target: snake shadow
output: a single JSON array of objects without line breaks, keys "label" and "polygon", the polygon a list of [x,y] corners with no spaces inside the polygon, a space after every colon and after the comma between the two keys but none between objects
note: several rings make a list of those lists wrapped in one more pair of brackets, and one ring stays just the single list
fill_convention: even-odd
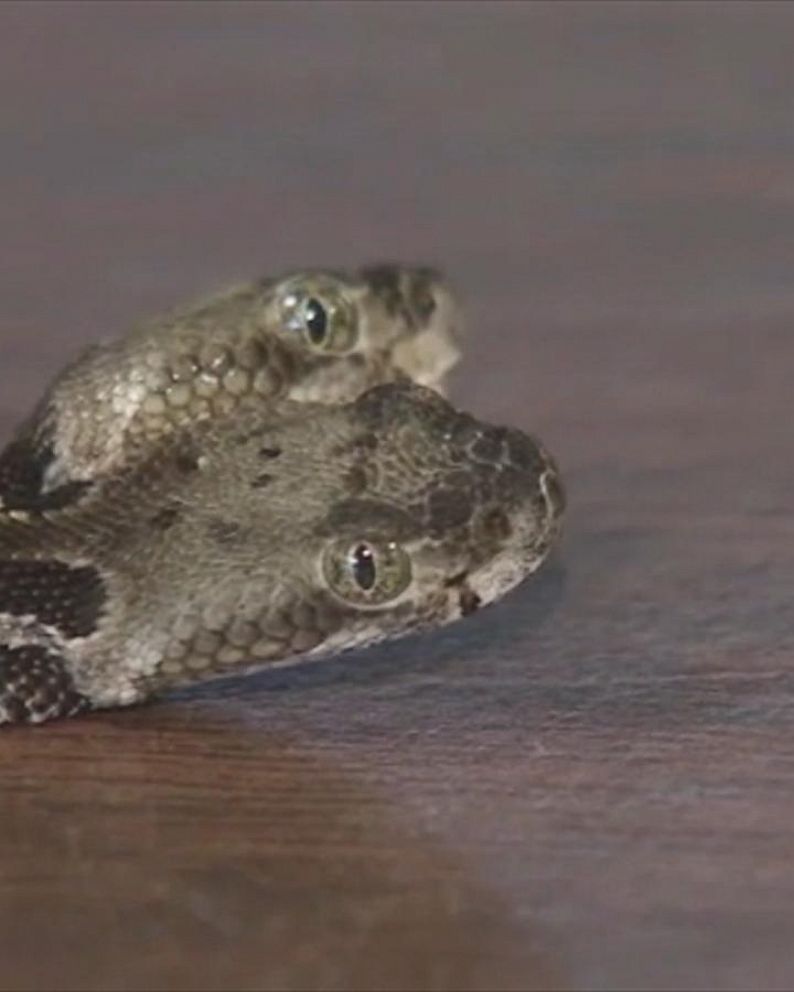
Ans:
[{"label": "snake shadow", "polygon": [[329,657],[298,662],[293,666],[268,669],[248,675],[233,676],[172,692],[168,699],[213,699],[271,692],[294,692],[332,685],[362,685],[431,672],[436,674],[479,666],[492,668],[495,660],[521,656],[525,651],[527,641],[533,639],[553,619],[565,597],[567,574],[561,562],[555,558],[536,577],[520,586],[505,598],[459,623],[434,631],[422,632],[362,649],[354,649]]}]

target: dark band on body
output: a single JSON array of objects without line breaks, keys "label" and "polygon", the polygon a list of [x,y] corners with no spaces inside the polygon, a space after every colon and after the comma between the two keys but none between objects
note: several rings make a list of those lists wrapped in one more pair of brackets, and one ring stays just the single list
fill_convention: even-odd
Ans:
[{"label": "dark band on body", "polygon": [[76,502],[90,483],[82,481],[70,481],[48,492],[43,492],[45,472],[56,458],[51,444],[39,441],[32,437],[21,437],[11,441],[0,454],[0,507],[4,510],[21,510],[36,512],[59,510]]},{"label": "dark band on body", "polygon": [[71,676],[61,656],[53,650],[40,645],[28,645],[16,647],[0,644],[0,709],[9,722],[41,722],[52,718],[72,716],[90,708],[90,701],[76,690]]},{"label": "dark band on body", "polygon": [[107,596],[104,582],[99,572],[91,566],[73,566],[57,559],[41,560],[12,560],[0,560],[0,612],[20,617],[31,616],[39,623],[53,627],[66,638],[87,636],[96,630]]}]

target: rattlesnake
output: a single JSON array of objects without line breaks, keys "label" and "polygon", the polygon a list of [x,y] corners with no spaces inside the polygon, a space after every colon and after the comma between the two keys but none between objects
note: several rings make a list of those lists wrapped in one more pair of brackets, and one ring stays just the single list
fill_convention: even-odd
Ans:
[{"label": "rattlesnake", "polygon": [[304,271],[235,286],[206,299],[137,325],[123,337],[90,347],[58,376],[0,456],[0,509],[57,509],[77,499],[86,487],[137,459],[169,432],[204,419],[225,417],[243,406],[257,407],[281,399],[333,403],[355,398],[368,386],[404,376],[441,390],[444,377],[458,360],[459,307],[441,274],[427,268],[378,264],[356,272]]},{"label": "rattlesnake", "polygon": [[[438,384],[456,351],[449,317],[453,300],[436,277],[421,277],[443,298],[447,316],[421,327],[390,299],[379,334],[388,346],[366,349],[355,363],[346,349],[318,366],[291,364],[300,373],[286,379],[274,393],[198,415],[159,421],[155,430],[132,433],[104,413],[109,435],[123,439],[105,460],[100,445],[87,460],[80,449],[52,442],[82,397],[73,383],[100,383],[85,402],[120,415],[94,373],[84,379],[79,361],[50,391],[34,417],[10,445],[4,514],[0,516],[0,721],[41,721],[94,708],[125,706],[194,680],[318,656],[442,624],[492,602],[541,565],[558,533],[565,503],[555,463],[540,443],[515,429],[492,427],[456,410],[437,391],[409,381],[407,373]],[[245,323],[230,316],[202,330],[198,324],[192,342],[241,339],[234,329]],[[359,284],[395,288],[412,284],[407,269],[380,269]],[[162,323],[159,350],[173,369],[174,342],[185,339]],[[268,325],[289,344],[289,331],[304,339],[305,328]],[[400,345],[433,327],[423,345],[400,352]],[[113,382],[133,379],[126,367]],[[104,367],[112,380],[118,365]]]}]

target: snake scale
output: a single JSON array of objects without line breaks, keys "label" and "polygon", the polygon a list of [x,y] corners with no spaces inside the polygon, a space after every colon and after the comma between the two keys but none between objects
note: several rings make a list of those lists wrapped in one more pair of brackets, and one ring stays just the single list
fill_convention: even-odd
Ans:
[{"label": "snake scale", "polygon": [[121,338],[90,348],[57,377],[0,455],[0,723],[42,721],[95,709],[130,705],[189,682],[313,658],[453,621],[498,598],[541,565],[558,536],[565,499],[554,460],[538,441],[516,429],[492,426],[456,409],[443,397],[444,377],[458,359],[459,306],[442,276],[428,268],[380,265],[352,273],[306,271],[246,284],[137,326]]}]

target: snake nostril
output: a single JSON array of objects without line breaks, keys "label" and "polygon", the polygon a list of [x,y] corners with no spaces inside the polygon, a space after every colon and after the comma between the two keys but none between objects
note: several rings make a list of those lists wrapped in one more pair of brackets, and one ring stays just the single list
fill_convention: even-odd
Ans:
[{"label": "snake nostril", "polygon": [[444,584],[448,588],[458,588],[458,602],[462,617],[469,616],[477,610],[482,603],[481,597],[475,592],[471,588],[467,583],[468,575],[468,571],[465,570],[447,579]]},{"label": "snake nostril", "polygon": [[430,319],[437,309],[437,302],[432,292],[425,290],[420,290],[414,294],[413,303],[416,314],[421,321],[426,321]]},{"label": "snake nostril", "polygon": [[481,597],[467,586],[465,586],[460,590],[459,603],[462,617],[468,616],[474,613],[480,606],[482,602]]},{"label": "snake nostril", "polygon": [[477,438],[471,446],[471,454],[479,461],[490,464],[496,463],[503,454],[506,431],[499,428],[491,428],[479,431]]},{"label": "snake nostril", "polygon": [[404,282],[407,301],[416,317],[422,323],[427,323],[432,317],[439,307],[439,275],[431,269],[421,268],[413,271],[408,279]]}]

